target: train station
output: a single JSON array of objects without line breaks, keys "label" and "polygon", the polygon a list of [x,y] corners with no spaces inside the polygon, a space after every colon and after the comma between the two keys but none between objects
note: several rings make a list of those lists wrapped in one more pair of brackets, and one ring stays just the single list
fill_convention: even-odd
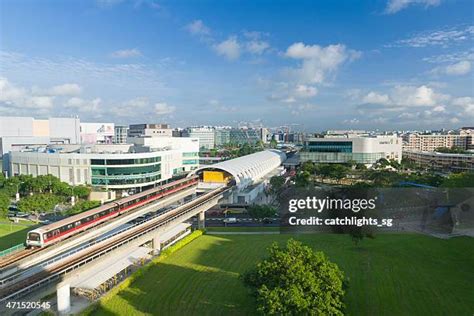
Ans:
[{"label": "train station", "polygon": [[269,180],[272,176],[284,174],[284,169],[281,164],[286,160],[286,154],[278,150],[270,149],[207,166],[202,166],[190,173],[190,175],[199,175],[201,181],[198,188],[205,190],[212,189],[223,184],[231,183],[235,185],[234,193],[230,197],[229,203],[235,203],[244,204],[253,202],[256,199],[264,192]]}]

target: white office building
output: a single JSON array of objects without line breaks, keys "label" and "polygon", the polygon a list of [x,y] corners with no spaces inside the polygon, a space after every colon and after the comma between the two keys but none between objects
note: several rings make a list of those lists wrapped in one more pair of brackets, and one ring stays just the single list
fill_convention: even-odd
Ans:
[{"label": "white office building", "polygon": [[210,127],[192,127],[187,129],[187,133],[186,133],[188,137],[195,138],[199,139],[200,148],[207,150],[215,148],[215,132],[214,128]]},{"label": "white office building", "polygon": [[114,130],[114,138],[113,142],[116,144],[126,144],[127,142],[128,133],[129,127],[125,125],[115,125]]},{"label": "white office building", "polygon": [[198,154],[199,146],[198,141],[190,139],[183,141],[179,138],[171,138],[163,143],[154,142],[152,138],[142,138],[142,145],[137,139],[137,144],[77,146],[51,146],[43,150],[10,152],[9,172],[13,175],[29,174],[33,176],[51,174],[72,185],[91,185],[97,189],[124,191],[135,191],[154,186],[175,177],[189,172],[198,168],[199,164]]},{"label": "white office building", "polygon": [[301,162],[310,161],[317,163],[345,163],[351,161],[368,165],[372,165],[382,158],[395,160],[400,162],[402,158],[402,139],[396,136],[375,136],[365,137],[348,135],[344,136],[343,135],[334,137],[310,138],[305,141],[303,150],[300,152]]}]

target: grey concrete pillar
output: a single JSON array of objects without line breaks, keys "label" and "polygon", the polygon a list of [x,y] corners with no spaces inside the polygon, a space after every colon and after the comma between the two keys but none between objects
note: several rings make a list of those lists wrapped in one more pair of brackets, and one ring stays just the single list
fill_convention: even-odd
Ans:
[{"label": "grey concrete pillar", "polygon": [[159,235],[155,235],[153,238],[152,244],[153,248],[153,252],[154,254],[158,254],[161,250],[161,245]]},{"label": "grey concrete pillar", "polygon": [[68,314],[71,308],[70,297],[70,284],[66,283],[61,283],[57,285],[57,304],[58,312],[60,315],[64,315]]},{"label": "grey concrete pillar", "polygon": [[200,229],[204,229],[205,227],[205,211],[201,211],[198,215],[198,228]]}]

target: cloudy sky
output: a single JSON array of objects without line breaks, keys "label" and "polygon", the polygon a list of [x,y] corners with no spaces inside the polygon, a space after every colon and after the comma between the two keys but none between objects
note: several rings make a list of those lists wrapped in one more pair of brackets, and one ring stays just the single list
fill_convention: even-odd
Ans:
[{"label": "cloudy sky", "polygon": [[34,116],[38,117],[79,115],[82,121],[124,123],[167,122],[180,127],[199,124],[234,125],[243,121],[259,121],[269,126],[288,124],[304,130],[345,129],[402,129],[451,128],[474,124],[474,23],[473,18],[474,2],[470,0],[286,1],[242,1],[80,0],[2,0],[0,6],[0,115]]}]

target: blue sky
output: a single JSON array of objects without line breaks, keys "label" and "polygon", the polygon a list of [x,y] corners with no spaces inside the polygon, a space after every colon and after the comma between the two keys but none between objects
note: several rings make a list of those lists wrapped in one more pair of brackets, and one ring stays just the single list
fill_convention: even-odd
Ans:
[{"label": "blue sky", "polygon": [[0,115],[26,115],[38,117],[79,115],[82,121],[123,123],[168,122],[175,126],[203,125],[236,125],[240,122],[261,122],[267,126],[290,125],[301,130],[348,129],[410,129],[451,128],[474,124],[473,66],[474,58],[474,2],[467,0],[291,1],[176,1],[144,0],[52,1],[2,0],[0,4]]}]

